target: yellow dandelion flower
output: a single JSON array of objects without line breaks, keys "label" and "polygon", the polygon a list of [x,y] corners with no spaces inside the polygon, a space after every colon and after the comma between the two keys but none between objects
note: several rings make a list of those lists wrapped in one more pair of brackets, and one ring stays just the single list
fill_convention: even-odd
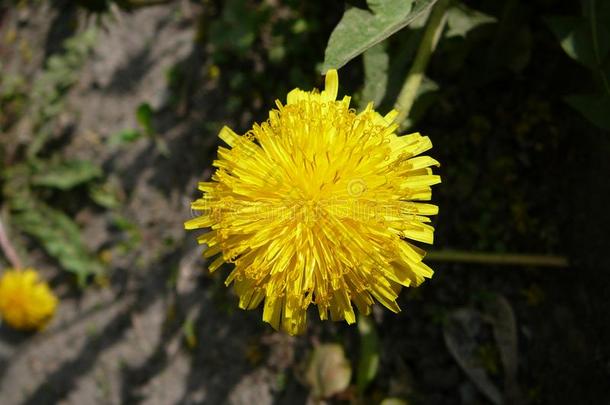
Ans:
[{"label": "yellow dandelion flower", "polygon": [[191,205],[201,215],[185,223],[185,229],[210,228],[197,241],[208,246],[203,256],[210,257],[218,255],[208,266],[212,273],[224,263],[234,263],[234,268],[226,280],[227,285],[233,283],[242,309],[253,309],[264,301],[263,320],[293,335],[305,330],[307,308],[312,304],[316,305],[321,319],[344,320],[351,324],[356,320],[352,303],[364,314],[368,314],[375,299],[394,312],[400,311],[396,299],[402,286],[418,285],[434,272],[421,261],[426,253],[406,240],[433,243],[433,232],[428,216],[438,214],[437,206],[420,202],[431,199],[431,186],[440,182],[440,177],[432,174],[430,167],[439,164],[429,156],[418,156],[432,147],[430,139],[417,133],[397,137],[394,110],[382,117],[370,104],[360,114],[349,108],[350,96],[337,101],[338,73],[332,69],[326,76],[325,89],[320,92],[295,89],[288,93],[286,105],[276,100],[277,109],[270,110],[268,121],[253,126],[245,135],[240,136],[225,126],[218,135],[230,148],[218,147],[218,159],[212,164],[217,168],[210,181],[198,184],[203,196]]},{"label": "yellow dandelion flower", "polygon": [[22,271],[9,269],[3,273],[0,279],[0,314],[4,321],[14,328],[21,330],[31,330],[42,329],[52,317],[56,309],[58,300],[45,282],[40,280],[36,271],[32,269],[26,269]]}]

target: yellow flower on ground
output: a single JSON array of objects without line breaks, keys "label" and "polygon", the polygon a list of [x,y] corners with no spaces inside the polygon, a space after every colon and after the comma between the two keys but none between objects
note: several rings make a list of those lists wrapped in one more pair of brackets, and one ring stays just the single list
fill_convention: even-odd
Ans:
[{"label": "yellow flower on ground", "polygon": [[234,268],[226,280],[227,285],[233,282],[242,309],[253,309],[264,301],[263,320],[292,334],[302,333],[306,326],[306,312],[311,303],[316,305],[321,319],[344,320],[351,324],[356,318],[352,304],[367,315],[375,299],[394,312],[400,311],[396,299],[402,286],[418,285],[434,272],[421,261],[426,253],[406,239],[432,244],[433,232],[428,216],[438,214],[437,206],[420,202],[431,199],[431,186],[440,182],[440,177],[432,174],[431,166],[437,166],[439,162],[427,156],[418,156],[432,147],[430,139],[417,133],[397,137],[396,110],[382,117],[370,104],[360,114],[349,108],[350,96],[337,101],[338,75],[335,70],[329,70],[323,92],[294,89],[288,94],[286,104],[276,101],[277,109],[270,110],[268,121],[255,125],[242,137],[227,127],[221,129],[219,136],[229,147],[218,147],[218,158],[213,164],[217,169],[210,181],[198,184],[203,196],[191,205],[201,215],[185,223],[185,229],[209,228],[197,241],[207,245],[206,258],[218,255],[208,266],[212,273],[224,263],[234,263]]},{"label": "yellow flower on ground", "polygon": [[36,271],[32,269],[18,270],[6,269],[0,278],[0,315],[4,321],[14,328],[21,330],[31,330],[42,329],[52,317],[56,309],[58,301],[49,287],[45,282],[40,280]]}]

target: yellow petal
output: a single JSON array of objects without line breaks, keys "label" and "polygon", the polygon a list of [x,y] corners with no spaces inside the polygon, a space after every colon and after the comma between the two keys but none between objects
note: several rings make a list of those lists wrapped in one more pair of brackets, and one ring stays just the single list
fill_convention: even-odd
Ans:
[{"label": "yellow petal", "polygon": [[338,75],[337,70],[331,69],[326,73],[325,82],[325,90],[321,93],[324,101],[335,101],[337,97],[338,93]]}]

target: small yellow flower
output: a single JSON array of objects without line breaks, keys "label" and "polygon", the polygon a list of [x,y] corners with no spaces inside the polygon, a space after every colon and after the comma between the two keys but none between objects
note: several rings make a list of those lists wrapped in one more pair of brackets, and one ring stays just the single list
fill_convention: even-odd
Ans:
[{"label": "small yellow flower", "polygon": [[18,270],[6,269],[0,278],[0,314],[4,321],[14,328],[21,330],[31,330],[42,329],[52,317],[55,311],[58,300],[45,282],[40,280],[36,271],[32,269]]},{"label": "small yellow flower", "polygon": [[429,138],[416,133],[404,136],[396,136],[395,110],[382,117],[369,104],[360,114],[349,108],[350,96],[337,101],[338,73],[333,69],[327,73],[325,91],[293,89],[288,95],[286,104],[276,101],[277,108],[270,111],[268,120],[240,136],[225,126],[218,136],[231,148],[219,147],[218,158],[213,164],[217,169],[210,181],[199,183],[204,195],[191,206],[202,215],[185,223],[186,229],[209,228],[197,241],[208,246],[203,256],[219,256],[208,265],[212,273],[224,263],[234,263],[234,268],[226,280],[227,285],[233,282],[242,309],[252,309],[264,301],[263,320],[292,334],[302,333],[306,326],[306,312],[311,303],[316,305],[321,319],[343,320],[353,324],[356,319],[352,304],[367,315],[375,299],[394,312],[400,311],[396,299],[402,286],[418,285],[434,272],[421,261],[426,253],[406,240],[433,243],[433,232],[428,216],[438,214],[437,206],[419,202],[431,199],[431,186],[440,182],[440,177],[432,174],[431,166],[439,165],[432,157],[419,155],[432,147]]}]

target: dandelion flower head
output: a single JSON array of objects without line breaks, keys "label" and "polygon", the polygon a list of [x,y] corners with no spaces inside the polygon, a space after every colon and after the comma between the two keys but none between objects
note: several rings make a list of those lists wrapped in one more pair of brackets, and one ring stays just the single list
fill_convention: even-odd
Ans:
[{"label": "dandelion flower head", "polygon": [[6,269],[0,278],[0,315],[5,322],[14,328],[20,330],[38,330],[44,328],[55,312],[58,300],[45,282],[40,280],[37,272],[32,269],[18,270]]},{"label": "dandelion flower head", "polygon": [[221,129],[219,136],[229,147],[220,146],[212,180],[198,184],[204,195],[191,205],[201,215],[185,223],[187,229],[208,228],[197,240],[208,247],[203,256],[212,258],[208,268],[212,273],[224,263],[232,263],[234,267],[226,280],[227,285],[233,283],[242,309],[252,309],[264,302],[263,320],[291,334],[302,333],[306,326],[306,313],[310,304],[317,306],[320,318],[355,322],[354,305],[361,313],[368,314],[375,300],[396,313],[400,310],[396,300],[402,286],[415,286],[434,272],[422,262],[425,252],[408,241],[413,240],[430,244],[433,240],[433,229],[428,216],[438,214],[437,206],[423,202],[431,199],[431,186],[440,182],[440,177],[433,174],[430,167],[439,165],[433,158],[419,155],[433,147],[429,138],[416,133],[398,137],[394,110],[382,117],[370,103],[360,114],[350,108],[350,96],[337,100],[338,74],[334,69],[327,72],[324,91],[304,91],[297,88],[288,93],[286,104],[277,101],[266,122],[254,125],[245,135],[240,136],[227,127]]}]

